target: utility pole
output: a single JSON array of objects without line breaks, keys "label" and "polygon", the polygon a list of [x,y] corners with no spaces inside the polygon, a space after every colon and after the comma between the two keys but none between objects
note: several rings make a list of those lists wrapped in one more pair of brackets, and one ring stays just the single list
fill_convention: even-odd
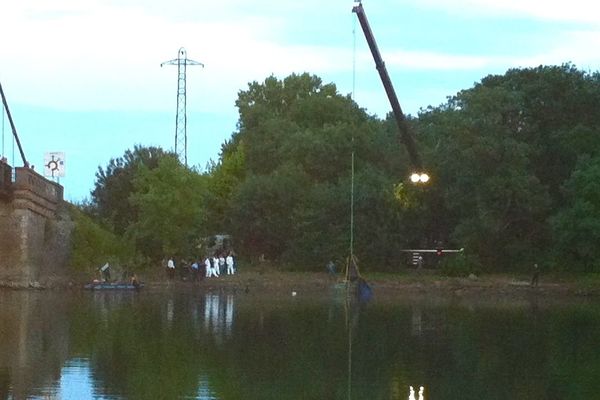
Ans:
[{"label": "utility pole", "polygon": [[187,166],[187,127],[186,104],[186,69],[187,65],[199,65],[205,67],[202,63],[188,59],[186,51],[183,47],[179,49],[177,58],[172,60],[161,63],[161,67],[165,65],[177,65],[178,69],[177,111],[176,116],[175,141],[175,152],[181,161]]}]

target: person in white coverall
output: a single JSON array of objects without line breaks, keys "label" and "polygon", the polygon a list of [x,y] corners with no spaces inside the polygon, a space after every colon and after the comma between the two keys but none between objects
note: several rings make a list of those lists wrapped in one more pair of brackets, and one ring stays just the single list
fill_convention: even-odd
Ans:
[{"label": "person in white coverall", "polygon": [[220,276],[219,265],[219,261],[217,257],[216,256],[212,258],[213,274],[213,275],[218,277]]},{"label": "person in white coverall", "polygon": [[210,257],[207,257],[204,262],[205,266],[205,276],[208,278],[212,276],[212,270]]},{"label": "person in white coverall", "polygon": [[230,275],[235,273],[234,268],[234,261],[232,256],[230,252],[229,254],[226,258],[227,272],[227,274],[231,274]]}]

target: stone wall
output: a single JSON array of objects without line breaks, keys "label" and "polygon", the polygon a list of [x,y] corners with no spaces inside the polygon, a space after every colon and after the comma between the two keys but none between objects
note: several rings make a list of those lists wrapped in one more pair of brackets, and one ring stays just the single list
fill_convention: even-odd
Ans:
[{"label": "stone wall", "polygon": [[70,218],[67,207],[62,198],[62,187],[44,178],[28,168],[17,168],[15,182],[11,182],[4,196],[0,197],[0,284],[13,287],[34,287],[47,286],[67,275],[66,267],[69,259],[71,235],[73,224]]}]

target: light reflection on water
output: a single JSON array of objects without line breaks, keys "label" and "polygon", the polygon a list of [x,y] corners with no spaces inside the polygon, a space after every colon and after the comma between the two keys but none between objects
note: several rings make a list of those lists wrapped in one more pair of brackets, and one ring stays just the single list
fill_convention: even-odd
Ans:
[{"label": "light reflection on water", "polygon": [[[121,396],[111,395],[104,395],[96,393],[96,389],[102,386],[102,384],[94,380],[91,375],[91,368],[88,360],[76,358],[66,362],[60,373],[60,380],[55,384],[40,389],[41,395],[29,397],[33,400],[86,400],[90,399],[97,400],[118,400],[122,398]],[[210,388],[208,375],[201,375],[198,381],[198,391],[195,396],[185,397],[185,399],[206,400],[219,400]]]},{"label": "light reflection on water", "polygon": [[[349,308],[327,296],[316,299],[301,296],[276,298],[225,293],[182,292],[121,293],[69,294],[0,292],[0,399],[68,400],[175,399],[223,400],[284,399],[371,399],[398,400],[506,398],[509,393],[527,388],[526,398],[576,399],[593,396],[597,391],[595,371],[600,370],[600,353],[596,345],[600,332],[600,314],[598,305],[563,308],[545,308],[526,303],[461,307],[445,302],[412,301],[393,303],[372,303],[363,308]],[[427,392],[419,390],[426,383]]]},{"label": "light reflection on water", "polygon": [[88,399],[96,398],[97,399],[106,399],[103,397],[99,397],[93,396],[93,379],[91,378],[89,362],[85,359],[73,359],[66,362],[65,366],[61,369],[61,375],[58,388],[56,388],[59,395],[58,399],[65,400]]},{"label": "light reflection on water", "polygon": [[117,397],[110,397],[94,395],[93,391],[97,383],[95,383],[91,376],[89,363],[87,359],[76,358],[66,361],[60,372],[60,379],[55,383],[50,384],[46,387],[38,388],[42,395],[32,396],[31,399],[40,400],[70,400],[89,399],[102,400],[117,399]]}]

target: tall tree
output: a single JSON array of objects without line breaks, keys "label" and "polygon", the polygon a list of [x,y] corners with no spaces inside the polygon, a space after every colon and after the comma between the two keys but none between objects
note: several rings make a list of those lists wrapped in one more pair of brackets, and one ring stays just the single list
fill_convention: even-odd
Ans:
[{"label": "tall tree", "polygon": [[[244,173],[236,169],[235,176],[241,179],[229,198],[230,232],[234,232],[245,253],[254,256],[264,254],[274,259],[287,260],[314,260],[320,264],[333,256],[342,257],[341,251],[347,252],[349,232],[351,154],[356,153],[357,176],[363,170],[372,172],[362,174],[367,189],[368,177],[387,176],[389,166],[399,166],[397,161],[402,155],[395,140],[377,119],[366,114],[347,96],[340,95],[333,84],[323,84],[319,78],[308,74],[293,75],[281,80],[271,76],[262,83],[252,82],[247,91],[240,92],[237,104],[240,112],[239,129],[233,137],[213,174],[226,182],[222,173],[231,163],[230,157],[236,153],[236,160],[243,159]],[[375,223],[379,232],[388,232],[389,226],[383,221],[390,221],[389,199],[393,199],[391,182],[388,190],[379,187],[368,195],[363,192],[367,214],[373,216],[375,208],[383,217],[359,219],[363,225],[361,232],[374,232],[369,228]],[[375,255],[365,258],[380,260],[384,252],[372,250]]]},{"label": "tall tree", "polygon": [[578,157],[587,154],[597,154],[600,143],[597,139],[600,125],[600,87],[597,74],[585,74],[569,64],[565,65],[511,70],[504,75],[487,77],[474,87],[460,92],[441,107],[428,109],[419,116],[419,127],[427,145],[427,153],[433,166],[436,187],[431,197],[425,199],[430,205],[429,217],[438,222],[439,236],[479,255],[487,266],[498,268],[512,268],[538,257],[552,247],[548,217],[564,204],[563,195],[560,189],[575,167]]},{"label": "tall tree", "polygon": [[600,155],[593,158],[587,157],[581,158],[575,170],[563,186],[566,202],[565,207],[555,214],[551,220],[555,242],[553,254],[563,265],[567,265],[574,269],[589,272],[600,272],[600,250],[597,245],[600,239]]},{"label": "tall tree", "polygon": [[206,178],[182,165],[176,157],[163,157],[158,163],[156,168],[151,169],[143,165],[139,166],[136,176],[133,181],[134,189],[130,196],[130,202],[138,211],[138,219],[128,227],[127,234],[133,238],[140,253],[152,260],[159,260],[164,257],[174,256],[185,257],[201,256],[195,248],[199,238],[203,236],[205,223],[204,202],[206,190]]},{"label": "tall tree", "polygon": [[106,168],[98,167],[94,189],[91,193],[93,210],[96,215],[119,234],[123,234],[131,223],[137,220],[137,209],[129,202],[129,198],[134,189],[133,183],[138,167],[142,165],[150,169],[157,168],[160,159],[167,157],[175,157],[174,153],[167,152],[157,147],[145,147],[137,144],[133,150],[126,150],[123,156],[115,159],[111,159]]}]

